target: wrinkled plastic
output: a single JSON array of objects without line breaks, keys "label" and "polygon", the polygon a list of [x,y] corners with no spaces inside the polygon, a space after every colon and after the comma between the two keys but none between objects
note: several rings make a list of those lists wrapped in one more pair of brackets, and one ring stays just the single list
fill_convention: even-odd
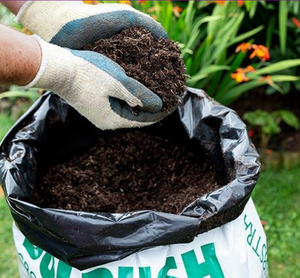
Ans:
[{"label": "wrinkled plastic", "polygon": [[219,227],[199,235],[190,243],[165,245],[146,249],[137,252],[121,260],[87,269],[81,271],[65,264],[41,249],[33,246],[15,226],[13,226],[13,233],[14,241],[19,257],[18,263],[19,265],[20,278],[59,278],[129,278],[153,277],[168,278],[174,277],[187,278],[226,278],[268,278],[267,244],[264,230],[254,205],[251,198],[250,198],[243,212],[237,219]]},{"label": "wrinkled plastic", "polygon": [[174,138],[196,146],[209,158],[217,173],[218,183],[224,185],[217,189],[202,196],[186,207],[180,215],[151,211],[139,211],[131,213],[89,213],[54,209],[40,208],[30,203],[31,191],[49,165],[68,158],[92,145],[103,131],[96,128],[60,98],[52,93],[44,94],[12,128],[2,142],[0,149],[0,181],[3,187],[7,201],[16,224],[20,230],[30,242],[70,265],[79,269],[85,269],[121,259],[139,250],[155,246],[192,242],[197,235],[236,219],[243,211],[258,178],[260,167],[256,150],[249,140],[245,124],[240,119],[233,110],[223,106],[207,97],[203,91],[189,88],[181,105],[176,112],[162,123],[147,131]]}]

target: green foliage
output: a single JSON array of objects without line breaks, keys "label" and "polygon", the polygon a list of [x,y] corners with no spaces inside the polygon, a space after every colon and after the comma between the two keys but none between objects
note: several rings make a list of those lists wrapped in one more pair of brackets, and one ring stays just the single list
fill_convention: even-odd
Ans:
[{"label": "green foliage", "polygon": [[283,122],[289,126],[299,130],[299,121],[295,115],[291,112],[287,110],[278,110],[271,113],[259,109],[251,112],[246,112],[243,117],[245,121],[249,123],[251,127],[258,128],[260,135],[260,144],[262,148],[267,148],[270,140],[275,134],[279,134],[281,131],[280,123]]},{"label": "green foliage", "polygon": [[0,243],[1,247],[0,258],[0,278],[19,278],[17,263],[17,256],[13,241],[12,232],[12,218],[9,211],[8,207],[3,196],[0,196],[0,224],[1,222],[0,229]]},{"label": "green foliage", "polygon": [[[271,59],[272,63],[277,63],[275,62],[295,59],[299,59],[300,55],[300,43],[299,36],[300,28],[293,23],[293,19],[300,20],[299,15],[300,5],[299,1],[285,1],[273,2],[269,1],[267,5],[257,5],[257,8],[249,24],[254,24],[258,21],[266,26],[265,35],[263,31],[258,39],[262,40],[265,36],[265,45],[270,48]],[[277,82],[277,87],[270,87],[265,91],[269,94],[275,93],[280,88],[279,92],[284,94],[288,93],[292,90],[300,90],[300,81]],[[300,66],[291,68],[287,67],[282,71],[282,73],[293,76],[300,76]],[[257,2],[262,3],[262,0]]]},{"label": "green foliage", "polygon": [[19,24],[14,21],[15,17],[7,8],[0,3],[0,24],[8,25],[9,26],[13,27],[17,29],[22,29],[22,25]]},{"label": "green foliage", "polygon": [[280,46],[282,54],[285,54],[286,50],[287,28],[287,19],[288,11],[287,2],[285,1],[280,1],[279,6],[279,16],[278,14],[279,20],[279,30]]},{"label": "green foliage", "polygon": [[270,278],[300,278],[300,258],[299,254],[300,246],[299,236],[300,224],[300,213],[299,215],[300,205],[299,199],[300,193],[300,166],[289,170],[283,169],[276,171],[271,169],[263,171],[260,176],[258,183],[253,192],[253,199],[259,214],[260,218],[266,222],[265,230],[267,235],[268,250],[269,274]]},{"label": "green foliage", "polygon": [[14,23],[14,15],[5,7],[1,4],[0,5],[0,23],[2,24],[9,25],[13,25]]},{"label": "green foliage", "polygon": [[10,129],[14,122],[11,117],[7,114],[0,113],[0,140],[2,139],[9,129]]},{"label": "green foliage", "polygon": [[[237,45],[248,40],[252,44],[256,37],[265,32],[270,47],[276,22],[275,17],[271,16],[270,23],[265,26],[256,24],[254,28],[245,28],[246,16],[255,19],[256,13],[262,9],[266,12],[272,12],[276,11],[276,6],[265,1],[245,1],[245,7],[240,7],[234,2],[228,2],[224,5],[215,5],[207,1],[189,1],[185,6],[179,17],[172,12],[178,3],[169,1],[147,1],[143,4],[137,1],[132,3],[134,7],[144,12],[149,13],[162,24],[171,38],[179,43],[188,74],[191,78],[187,80],[188,86],[205,89],[209,95],[227,106],[247,91],[263,85],[270,85],[273,90],[284,93],[291,82],[300,82],[297,75],[287,74],[286,68],[299,67],[299,59],[290,59],[274,65],[270,63],[262,63],[256,64],[249,60],[247,52],[234,54],[234,50]],[[288,9],[292,5],[284,3],[277,9],[280,16],[280,46],[283,54],[285,50],[287,36],[285,23],[287,22]],[[259,71],[246,76],[251,80],[247,83],[238,83],[230,77],[241,66],[247,66],[249,62]],[[272,75],[272,82],[262,79],[265,74]],[[294,4],[293,9],[297,9],[298,5]],[[281,73],[274,76],[275,71]]]},{"label": "green foliage", "polygon": [[[39,96],[38,89],[34,89],[24,90],[17,86],[11,86],[10,90],[6,92],[0,94],[0,101],[5,99],[9,99],[9,106],[5,109],[0,109],[0,138],[2,138],[17,119],[24,114],[27,110]],[[20,101],[20,97],[21,99],[23,101]]]},{"label": "green foliage", "polygon": [[[37,100],[39,96],[38,89],[29,89],[25,90],[17,86],[11,86],[9,91],[1,93],[0,96],[0,102],[5,99],[6,100],[10,100],[8,101],[9,105],[5,108],[1,108],[0,113],[4,114],[6,118],[9,117],[11,118],[11,121],[15,121],[22,116],[33,103]],[[1,120],[0,123],[1,125]]]},{"label": "green foliage", "polygon": [[1,93],[0,96],[0,100],[6,98],[11,98],[14,100],[21,97],[23,98],[27,98],[31,100],[31,102],[33,102],[37,100],[39,96],[38,91],[40,90],[36,89],[29,89],[25,90],[17,86],[11,86],[9,91]]}]

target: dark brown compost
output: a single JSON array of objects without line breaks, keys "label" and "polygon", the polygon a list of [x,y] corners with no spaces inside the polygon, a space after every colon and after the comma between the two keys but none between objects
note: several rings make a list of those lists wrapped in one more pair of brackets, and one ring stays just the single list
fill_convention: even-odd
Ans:
[{"label": "dark brown compost", "polygon": [[93,212],[127,212],[147,209],[172,213],[179,213],[190,203],[202,195],[211,191],[218,187],[215,174],[210,165],[204,158],[198,156],[186,146],[177,142],[144,133],[139,131],[125,133],[113,132],[104,133],[96,144],[85,153],[74,157],[65,163],[61,163],[51,167],[34,191],[32,202],[39,206],[63,209]]},{"label": "dark brown compost", "polygon": [[116,62],[124,69],[127,75],[139,81],[162,98],[164,104],[163,111],[173,111],[173,107],[178,106],[181,98],[186,89],[185,76],[185,67],[183,61],[180,56],[181,52],[177,44],[170,39],[159,38],[155,39],[149,31],[142,27],[134,27],[129,29],[125,29],[119,33],[108,39],[101,39],[93,44],[88,45],[83,48],[86,50],[95,51],[104,55]]}]

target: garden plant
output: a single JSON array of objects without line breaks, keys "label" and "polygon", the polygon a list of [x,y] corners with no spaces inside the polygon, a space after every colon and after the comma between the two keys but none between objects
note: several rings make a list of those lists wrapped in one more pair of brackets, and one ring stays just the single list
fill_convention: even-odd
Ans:
[{"label": "garden plant", "polygon": [[[235,109],[248,124],[248,135],[255,143],[262,157],[263,167],[269,166],[262,174],[252,195],[268,237],[268,258],[270,277],[299,277],[297,254],[297,244],[290,244],[298,236],[297,231],[300,221],[298,213],[297,201],[300,185],[297,179],[299,175],[300,153],[299,113],[297,95],[300,85],[299,71],[300,65],[300,42],[298,37],[300,25],[300,3],[296,1],[282,1],[278,2],[264,1],[83,1],[91,5],[102,3],[122,2],[149,14],[163,25],[171,39],[176,42],[180,49],[185,68],[181,65],[179,70],[183,81],[175,80],[179,73],[174,73],[171,83],[180,82],[180,88],[184,88],[184,77],[188,87],[201,88],[216,100]],[[64,164],[58,163],[52,165],[40,184],[47,191],[35,191],[34,202],[40,206],[68,209],[102,210],[106,212],[141,209],[150,196],[134,190],[127,199],[135,198],[134,206],[130,207],[128,202],[120,206],[116,197],[123,199],[127,192],[107,186],[106,198],[111,198],[110,206],[94,207],[89,190],[80,192],[81,196],[88,196],[79,200],[71,185],[67,185],[62,195],[56,184],[65,178],[65,173],[69,172],[76,183],[88,183],[89,176],[97,173],[97,165],[103,161],[108,166],[112,160],[107,161],[100,155],[114,159],[113,151],[109,149],[104,150],[102,142],[114,142],[124,162],[113,160],[120,169],[131,163],[134,168],[142,162],[133,160],[133,153],[137,152],[147,156],[152,160],[158,160],[155,150],[135,147],[145,144],[165,150],[165,159],[154,174],[160,176],[171,177],[170,189],[177,181],[178,169],[184,168],[183,173],[188,177],[190,170],[178,162],[191,160],[199,169],[198,182],[204,177],[211,182],[206,184],[214,187],[205,189],[203,193],[218,189],[222,185],[214,169],[215,165],[205,158],[199,165],[195,162],[200,153],[194,149],[185,149],[180,141],[175,144],[164,136],[156,137],[167,127],[163,124],[159,127],[150,129],[145,133],[136,132],[131,137],[124,132],[101,135],[101,140],[83,156],[75,157]],[[0,137],[4,135],[14,122],[43,92],[35,89],[25,90],[16,86],[0,88]],[[159,184],[159,180],[152,179],[150,175],[145,178],[149,181],[148,194],[162,194],[162,199],[154,198],[145,209],[154,209],[160,207],[166,212],[178,213],[193,200],[193,192],[182,191],[164,200],[165,193]],[[4,254],[0,260],[3,266],[0,270],[0,277],[18,277],[15,262],[12,268],[7,261],[13,257],[12,241]],[[11,221],[4,203],[4,197],[0,195],[0,219],[5,223],[1,232],[8,243]],[[27,33],[31,32],[25,27],[12,22],[13,16],[0,5],[0,22],[8,24]],[[94,50],[99,46],[103,50],[96,50],[106,55],[117,56],[118,51],[108,54],[110,42],[99,42],[99,45],[87,46],[88,50]],[[174,97],[170,104],[171,110],[183,100],[176,95],[182,95],[182,89],[177,93],[175,88],[171,90]],[[110,169],[106,173],[97,183],[107,180],[110,185],[113,176],[121,177]],[[131,179],[129,166],[127,173],[116,182],[122,185],[128,182],[127,178]],[[171,165],[165,172],[158,172],[165,165]],[[185,200],[177,207],[176,199]],[[87,170],[82,172],[78,171],[76,165]],[[98,190],[96,185],[91,183],[93,190]],[[51,202],[43,196],[51,195]],[[137,71],[135,77],[144,75]],[[94,173],[87,169],[92,165]],[[179,150],[174,153],[174,159],[171,154],[173,150]],[[71,202],[76,207],[67,207]],[[166,104],[168,96],[162,98]],[[270,204],[269,209],[265,207],[266,202]],[[267,157],[272,157],[270,164]],[[137,176],[137,184],[141,182]],[[96,150],[101,150],[99,156]],[[288,204],[282,208],[282,203]],[[277,159],[279,163],[273,163]]]}]

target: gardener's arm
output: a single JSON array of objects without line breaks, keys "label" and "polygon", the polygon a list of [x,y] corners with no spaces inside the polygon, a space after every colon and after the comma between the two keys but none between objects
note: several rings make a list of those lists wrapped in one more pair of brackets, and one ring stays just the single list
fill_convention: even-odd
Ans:
[{"label": "gardener's arm", "polygon": [[27,85],[33,80],[37,73],[40,67],[41,61],[41,51],[40,47],[38,43],[34,38],[25,35],[12,29],[0,24],[0,84],[6,84]]},{"label": "gardener's arm", "polygon": [[[14,3],[2,1],[7,7],[17,14],[18,21],[40,36],[33,38],[38,41],[42,54],[41,65],[37,74],[26,87],[36,87],[54,91],[98,127],[102,129],[109,129],[139,127],[149,125],[164,118],[169,113],[161,111],[163,104],[159,97],[139,82],[127,76],[122,68],[116,63],[104,56],[94,52],[75,50],[95,41],[95,39],[106,38],[123,30],[135,26],[142,26],[146,28],[156,37],[166,37],[166,33],[162,26],[151,18],[127,5],[117,4],[104,4],[96,6],[90,6],[78,1],[73,2],[59,1],[27,1]],[[133,114],[130,107],[136,107],[141,111],[137,114]],[[67,48],[56,46],[54,44],[62,46]]]},{"label": "gardener's arm", "polygon": [[[60,47],[46,42],[36,36],[27,36],[7,27],[0,25],[0,83],[24,85],[31,87],[47,89],[53,91],[63,98],[84,116],[101,129],[113,129],[145,126],[161,119],[164,115],[158,112],[162,109],[162,100],[150,90],[134,79],[128,77],[120,66],[106,57],[97,53],[88,51],[78,51]],[[136,116],[131,111],[130,107],[139,107],[140,111]]]}]

